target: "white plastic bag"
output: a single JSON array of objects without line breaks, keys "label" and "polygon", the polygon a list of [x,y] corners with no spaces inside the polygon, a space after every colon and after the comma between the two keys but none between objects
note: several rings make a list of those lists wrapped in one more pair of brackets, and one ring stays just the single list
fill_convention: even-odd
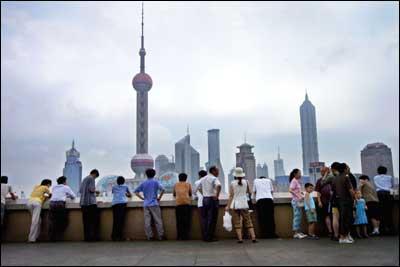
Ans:
[{"label": "white plastic bag", "polygon": [[226,231],[231,232],[232,230],[232,217],[229,212],[225,211],[225,213],[223,217],[223,226]]}]

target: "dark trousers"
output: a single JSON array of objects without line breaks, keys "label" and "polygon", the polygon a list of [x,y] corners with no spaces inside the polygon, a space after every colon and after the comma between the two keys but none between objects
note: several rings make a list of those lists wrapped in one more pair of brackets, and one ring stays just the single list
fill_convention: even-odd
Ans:
[{"label": "dark trousers", "polygon": [[84,240],[88,242],[100,240],[99,239],[98,235],[99,231],[99,212],[97,208],[97,205],[89,205],[87,206],[82,206],[82,214],[84,230]]},{"label": "dark trousers", "polygon": [[49,218],[49,237],[51,241],[58,241],[62,239],[65,230],[68,224],[68,212],[66,208],[65,207],[65,202],[63,201],[52,201],[51,203],[50,201]]},{"label": "dark trousers", "polygon": [[265,199],[259,199],[257,202],[256,206],[259,224],[262,236],[266,237],[267,238],[271,238],[276,237],[275,230],[274,208],[274,204],[272,199],[268,198],[263,198]]},{"label": "dark trousers", "polygon": [[211,197],[204,197],[203,200],[202,218],[203,228],[203,237],[205,237],[204,241],[208,241],[213,240],[216,227],[218,216],[219,201],[215,200]]},{"label": "dark trousers", "polygon": [[189,240],[189,236],[191,223],[191,206],[189,205],[178,205],[180,206],[176,206],[176,217],[177,235],[177,239],[180,240]]},{"label": "dark trousers", "polygon": [[394,200],[392,195],[387,191],[378,191],[379,204],[382,216],[381,217],[381,225],[380,223],[381,232],[385,234],[389,234],[393,232],[393,213],[392,215],[393,209],[393,202]]},{"label": "dark trousers", "polygon": [[353,201],[351,200],[339,200],[341,199],[337,200],[340,216],[339,231],[341,235],[346,236],[348,235],[351,229],[353,218]]},{"label": "dark trousers", "polygon": [[112,206],[113,214],[113,224],[112,235],[111,237],[113,241],[119,241],[123,239],[123,231],[125,222],[126,212],[126,208],[127,204],[125,203],[121,203],[123,204],[116,204]]}]

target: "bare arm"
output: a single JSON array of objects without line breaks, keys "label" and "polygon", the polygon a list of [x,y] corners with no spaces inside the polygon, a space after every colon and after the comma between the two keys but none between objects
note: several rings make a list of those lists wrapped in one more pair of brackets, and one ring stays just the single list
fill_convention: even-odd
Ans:
[{"label": "bare arm", "polygon": [[225,209],[227,211],[230,209],[231,203],[233,199],[233,189],[232,185],[230,185],[229,190],[229,196],[227,205]]},{"label": "bare arm", "polygon": [[216,198],[219,199],[219,197],[221,190],[221,185],[217,185],[216,190],[217,190],[216,194]]},{"label": "bare arm", "polygon": [[139,199],[144,200],[144,199],[139,192],[135,192],[135,194]]},{"label": "bare arm", "polygon": [[165,191],[164,189],[162,190],[161,191],[161,192],[157,200],[160,201]]}]

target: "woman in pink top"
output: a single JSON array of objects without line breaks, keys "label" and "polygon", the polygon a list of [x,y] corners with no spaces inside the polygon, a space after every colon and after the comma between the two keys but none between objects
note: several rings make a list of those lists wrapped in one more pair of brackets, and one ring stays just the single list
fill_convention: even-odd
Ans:
[{"label": "woman in pink top", "polygon": [[295,169],[290,173],[289,180],[290,184],[289,188],[289,192],[290,192],[292,196],[292,200],[291,202],[293,210],[293,228],[294,234],[293,238],[297,239],[301,239],[306,237],[308,236],[304,234],[300,231],[302,218],[302,208],[304,205],[304,197],[301,191],[301,185],[300,181],[301,177],[301,172],[299,169]]}]

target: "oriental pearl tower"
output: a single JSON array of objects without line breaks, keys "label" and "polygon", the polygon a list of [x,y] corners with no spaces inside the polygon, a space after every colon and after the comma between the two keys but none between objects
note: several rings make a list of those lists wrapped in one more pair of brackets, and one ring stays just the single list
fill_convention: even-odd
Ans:
[{"label": "oriental pearl tower", "polygon": [[137,93],[136,139],[136,154],[131,161],[131,167],[135,174],[135,179],[144,179],[146,169],[154,167],[154,160],[148,153],[148,92],[152,87],[153,82],[150,76],[145,71],[145,58],[146,52],[144,46],[144,42],[143,29],[144,25],[143,20],[143,2],[142,4],[142,20],[141,27],[142,31],[141,40],[141,47],[139,52],[140,58],[140,72],[133,77],[132,84]]}]

